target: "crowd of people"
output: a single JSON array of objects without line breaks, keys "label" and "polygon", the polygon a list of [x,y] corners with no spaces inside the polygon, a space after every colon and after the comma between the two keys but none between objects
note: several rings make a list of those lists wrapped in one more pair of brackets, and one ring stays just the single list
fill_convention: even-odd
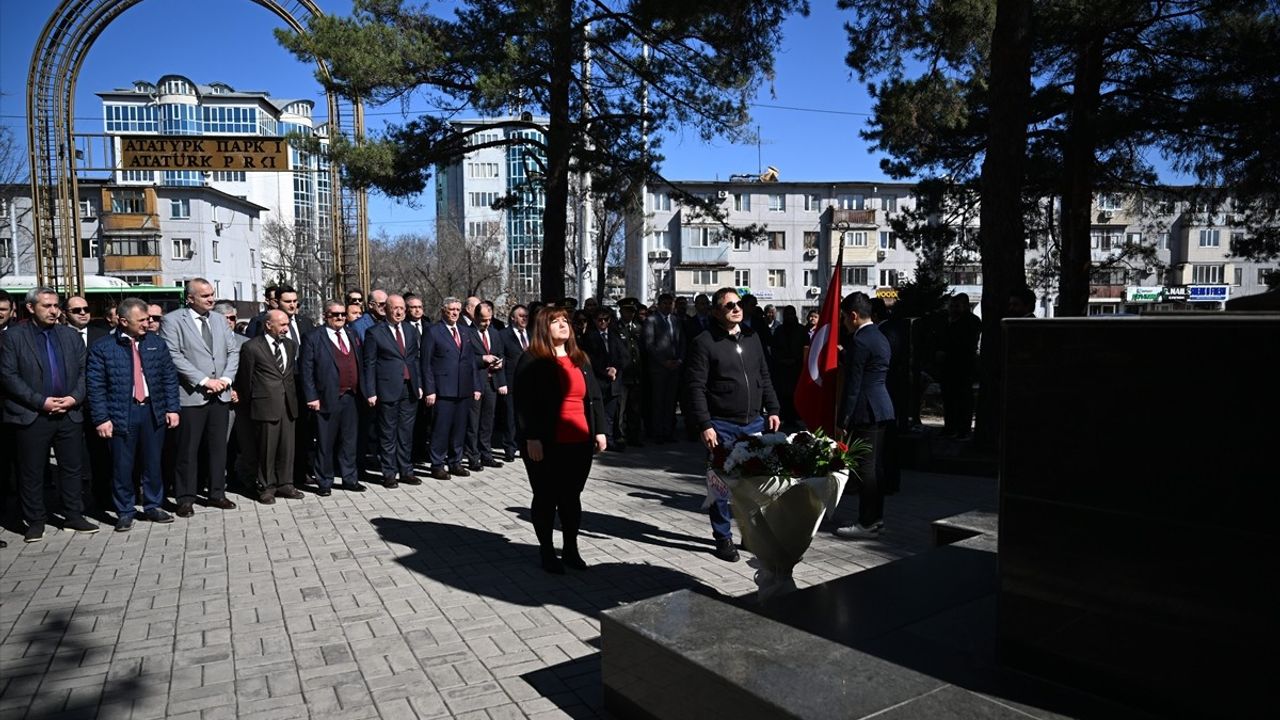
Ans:
[{"label": "crowd of people", "polygon": [[[85,509],[113,510],[116,532],[130,531],[138,517],[156,523],[174,522],[164,500],[171,496],[177,517],[191,517],[198,507],[233,510],[228,485],[263,504],[341,491],[364,492],[372,478],[388,489],[471,475],[522,458],[534,492],[532,515],[545,570],[585,567],[575,541],[582,508],[578,501],[595,453],[687,440],[713,447],[761,430],[800,427],[792,397],[819,314],[810,311],[802,325],[795,307],[765,307],[729,288],[689,300],[662,293],[651,308],[629,297],[608,308],[593,300],[514,306],[499,320],[491,300],[446,297],[431,318],[421,296],[354,289],[325,305],[318,325],[300,313],[298,292],[287,286],[267,288],[265,310],[242,324],[234,303],[216,300],[212,283],[198,277],[185,285],[185,306],[168,312],[139,298],[127,298],[95,321],[83,296],[61,300],[52,288],[36,288],[25,295],[26,319],[17,323],[15,299],[0,294],[0,391],[3,395],[0,474],[6,488],[15,483],[28,543],[42,540],[49,517],[45,502],[49,454],[55,456],[63,527],[83,534],[99,531]],[[883,304],[857,292],[844,300],[846,364],[872,380],[849,379],[840,418],[848,433],[868,438],[879,451],[899,400],[884,394],[893,390],[896,331],[885,323]],[[879,532],[885,484],[872,479],[863,486],[860,518],[836,534],[859,538]],[[737,561],[727,506],[709,509],[716,557]],[[559,514],[564,548],[557,557],[550,536]],[[977,344],[972,324],[957,342]],[[860,332],[876,320],[887,332]]]}]

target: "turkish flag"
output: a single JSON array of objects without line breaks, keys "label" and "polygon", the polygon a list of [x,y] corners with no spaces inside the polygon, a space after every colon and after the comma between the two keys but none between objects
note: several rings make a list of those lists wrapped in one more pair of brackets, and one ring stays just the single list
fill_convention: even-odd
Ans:
[{"label": "turkish flag", "polygon": [[810,342],[804,369],[797,383],[794,393],[794,405],[799,416],[809,430],[821,429],[830,437],[836,437],[835,426],[838,399],[837,394],[841,288],[842,256],[837,261],[824,301],[817,326]]}]

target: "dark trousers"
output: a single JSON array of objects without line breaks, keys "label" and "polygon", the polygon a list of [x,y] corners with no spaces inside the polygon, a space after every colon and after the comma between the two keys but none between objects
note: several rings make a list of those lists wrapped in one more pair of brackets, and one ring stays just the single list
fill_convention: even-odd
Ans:
[{"label": "dark trousers", "polygon": [[380,464],[384,482],[391,482],[396,480],[398,476],[404,480],[413,477],[412,448],[418,401],[410,385],[406,381],[401,400],[386,402],[380,398],[375,408],[380,442]]},{"label": "dark trousers", "polygon": [[624,384],[621,399],[622,408],[620,414],[622,425],[621,431],[614,431],[623,437],[628,443],[638,443],[643,439],[644,395],[642,385],[638,382],[631,384]]},{"label": "dark trousers", "polygon": [[543,445],[543,459],[538,462],[529,461],[527,449],[522,458],[532,487],[531,518],[541,551],[545,555],[555,553],[552,539],[555,520],[558,513],[566,553],[577,553],[577,536],[581,523],[582,510],[580,497],[592,464],[593,442],[566,444],[545,441]]},{"label": "dark trousers", "polygon": [[860,480],[858,522],[862,527],[868,527],[883,519],[884,507],[884,482],[889,449],[886,444],[886,424],[892,421],[885,423],[852,426],[850,435],[854,438],[861,439],[870,444],[871,450],[863,459],[857,470],[857,475]]},{"label": "dark trousers", "polygon": [[114,507],[114,476],[113,457],[110,440],[98,437],[96,428],[90,421],[82,422],[85,443],[83,471],[84,505],[86,510],[97,511]]},{"label": "dark trousers", "polygon": [[416,415],[414,427],[414,435],[412,443],[412,458],[415,463],[428,461],[429,457],[429,450],[431,427],[431,408],[427,407],[425,403],[419,402],[416,406]]},{"label": "dark trousers", "polygon": [[[294,453],[296,459],[294,463],[294,485],[305,485],[309,474],[314,471],[316,463],[317,448],[315,444],[316,430],[314,414],[309,412],[304,408],[300,408],[300,414],[294,424]],[[304,397],[300,384],[297,390],[297,397]]]},{"label": "dark trousers", "polygon": [[331,489],[335,474],[342,478],[344,486],[358,485],[359,480],[356,469],[356,449],[358,434],[356,399],[352,393],[344,393],[339,396],[335,407],[330,408],[328,413],[314,413],[317,432],[316,438],[317,442],[315,473],[317,483],[321,489]]},{"label": "dark trousers", "polygon": [[29,524],[46,522],[47,516],[44,497],[44,479],[51,446],[58,463],[58,483],[65,517],[78,518],[83,513],[82,493],[84,441],[82,423],[70,420],[66,415],[52,416],[41,414],[28,426],[16,426],[16,469],[24,518]]},{"label": "dark trousers", "polygon": [[202,472],[208,477],[210,499],[217,500],[225,497],[227,438],[230,411],[228,403],[212,400],[205,405],[184,407],[180,409],[177,444],[175,498],[180,503],[190,503],[195,501]]},{"label": "dark trousers", "polygon": [[[725,420],[712,418],[712,428],[717,432],[717,443],[727,448],[746,436],[763,432],[765,428],[765,421],[762,416],[745,425],[741,425]],[[732,538],[731,513],[730,503],[727,498],[714,500],[708,508],[708,512],[714,538],[719,539]]]},{"label": "dark trousers", "polygon": [[621,432],[619,412],[621,407],[621,398],[619,394],[606,390],[603,396],[603,407],[605,418],[605,425],[604,430],[609,446],[619,443],[626,441]]},{"label": "dark trousers", "polygon": [[513,457],[518,448],[516,438],[516,420],[514,406],[514,388],[509,386],[508,394],[504,396],[499,396],[499,404],[503,410],[503,419],[502,426],[504,430],[502,438],[502,446],[509,457]]},{"label": "dark trousers", "polygon": [[468,426],[465,441],[465,451],[468,458],[472,463],[493,460],[492,439],[495,422],[498,396],[497,391],[486,382],[479,400],[472,400],[468,418]]},{"label": "dark trousers", "polygon": [[235,438],[235,468],[237,479],[242,490],[252,494],[256,488],[258,468],[257,457],[257,433],[256,424],[252,421],[247,397],[236,406],[236,412],[228,414],[233,423],[232,427]]},{"label": "dark trousers", "polygon": [[277,490],[292,488],[293,479],[295,420],[287,417],[278,421],[255,420],[257,465],[257,485],[260,496],[274,496]]},{"label": "dark trousers", "polygon": [[439,398],[435,404],[435,414],[430,453],[432,469],[437,469],[461,464],[464,443],[472,397],[462,398]]},{"label": "dark trousers", "polygon": [[944,408],[944,431],[967,436],[971,429],[973,413],[973,374],[968,371],[944,371],[942,378],[942,385]]},{"label": "dark trousers", "polygon": [[157,422],[153,415],[151,406],[130,403],[127,427],[113,427],[113,434],[109,441],[113,473],[112,493],[115,510],[121,519],[133,517],[136,513],[137,498],[134,485],[135,469],[142,489],[144,511],[159,509],[164,500],[164,486],[161,461],[166,427],[163,422]]},{"label": "dark trousers", "polygon": [[675,411],[680,378],[679,370],[663,369],[650,373],[651,411],[648,429],[654,438],[662,440],[674,439],[675,431]]}]

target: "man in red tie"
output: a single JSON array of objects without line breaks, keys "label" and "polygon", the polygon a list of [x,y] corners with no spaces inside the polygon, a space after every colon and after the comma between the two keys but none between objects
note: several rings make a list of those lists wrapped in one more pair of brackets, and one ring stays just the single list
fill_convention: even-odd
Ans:
[{"label": "man in red tie", "polygon": [[469,420],[469,409],[472,402],[481,398],[481,371],[488,366],[476,355],[472,340],[473,329],[459,323],[463,305],[457,298],[449,297],[442,302],[442,320],[432,325],[424,335],[421,356],[421,373],[426,404],[436,409],[430,449],[433,479],[446,480],[451,476],[469,476],[469,472],[462,464],[464,442]]},{"label": "man in red tie", "polygon": [[480,398],[473,401],[469,414],[469,423],[466,436],[465,448],[471,471],[481,471],[486,467],[495,468],[502,467],[503,463],[495,459],[493,453],[493,437],[498,399],[508,395],[507,369],[504,362],[504,340],[501,333],[492,326],[492,309],[484,302],[474,309],[473,323],[473,350],[482,364],[480,376]]},{"label": "man in red tie", "polygon": [[137,298],[126,298],[118,307],[119,331],[108,340],[95,343],[88,353],[86,378],[89,414],[97,436],[109,444],[113,473],[112,494],[117,515],[116,532],[132,530],[137,511],[134,487],[135,465],[139,467],[145,519],[159,523],[172,523],[174,518],[161,508],[164,492],[161,457],[166,428],[178,427],[180,407],[177,372],[166,344],[154,333],[148,332],[149,314],[147,302]]},{"label": "man in red tie", "polygon": [[420,338],[413,326],[406,321],[406,303],[401,295],[389,295],[386,304],[387,321],[369,328],[365,333],[363,349],[363,377],[361,387],[368,406],[375,409],[379,431],[381,468],[385,487],[396,488],[400,481],[413,486],[422,483],[413,473],[412,452],[413,432],[418,401],[423,395],[419,369]]},{"label": "man in red tie", "polygon": [[362,359],[357,338],[346,326],[346,309],[342,303],[331,300],[326,307],[323,326],[313,329],[304,336],[299,364],[300,380],[304,403],[315,416],[317,449],[314,472],[320,497],[330,496],[335,474],[341,477],[343,490],[362,492],[365,488],[359,481],[356,464],[358,430],[357,399],[362,398],[359,381]]}]

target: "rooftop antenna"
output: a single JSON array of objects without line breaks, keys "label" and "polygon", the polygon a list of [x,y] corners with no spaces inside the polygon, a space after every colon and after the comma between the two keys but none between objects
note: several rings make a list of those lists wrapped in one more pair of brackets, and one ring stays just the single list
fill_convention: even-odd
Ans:
[{"label": "rooftop antenna", "polygon": [[763,172],[761,149],[761,140],[760,127],[761,126],[757,125],[757,140],[758,170],[758,174]]}]

